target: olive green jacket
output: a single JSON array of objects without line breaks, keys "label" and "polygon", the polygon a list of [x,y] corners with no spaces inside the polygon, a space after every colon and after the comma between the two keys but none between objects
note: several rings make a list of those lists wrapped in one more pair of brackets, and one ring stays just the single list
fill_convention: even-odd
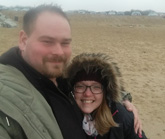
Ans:
[{"label": "olive green jacket", "polygon": [[[13,67],[0,64],[0,138],[3,139],[27,139],[25,138],[32,139],[63,139],[60,129],[49,105],[44,98],[32,85],[24,76],[20,71]],[[16,131],[19,130],[20,128],[20,131]]]}]

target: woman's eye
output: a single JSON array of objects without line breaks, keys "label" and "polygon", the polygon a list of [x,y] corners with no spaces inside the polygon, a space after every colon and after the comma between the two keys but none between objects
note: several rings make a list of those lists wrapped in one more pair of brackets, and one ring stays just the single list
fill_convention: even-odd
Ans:
[{"label": "woman's eye", "polygon": [[76,88],[84,88],[84,86],[76,86]]},{"label": "woman's eye", "polygon": [[94,89],[101,89],[101,87],[99,86],[93,86]]}]

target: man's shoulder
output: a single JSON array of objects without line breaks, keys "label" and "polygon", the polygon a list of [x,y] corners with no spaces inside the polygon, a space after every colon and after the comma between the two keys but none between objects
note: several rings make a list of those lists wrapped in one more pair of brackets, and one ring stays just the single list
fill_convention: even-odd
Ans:
[{"label": "man's shoulder", "polygon": [[29,92],[29,90],[32,90],[32,86],[22,73],[17,69],[14,67],[7,65],[0,64],[0,93],[1,99],[4,98],[12,99],[12,97],[15,98],[17,97],[14,97],[20,95],[24,93],[26,97],[27,92]]},{"label": "man's shoulder", "polygon": [[35,92],[35,90],[34,88],[26,78],[19,70],[14,67],[7,65],[0,64],[0,99],[7,99],[11,101],[12,100],[14,104],[16,101],[16,99],[21,100],[20,97],[23,98],[27,98],[24,100],[21,101],[30,101],[27,103],[32,103],[33,99],[33,94],[35,93],[27,93],[30,92]]},{"label": "man's shoulder", "polygon": [[12,66],[8,65],[0,64],[0,73],[1,75],[6,74],[4,75],[11,74],[9,75],[13,74],[13,75],[17,74],[21,74],[21,72],[19,70]]},{"label": "man's shoulder", "polygon": [[22,84],[27,84],[28,82],[27,80],[21,71],[20,72],[17,68],[13,67],[14,66],[0,64],[0,82],[3,83],[8,82],[9,85],[10,82],[14,83],[18,83],[24,85]]}]

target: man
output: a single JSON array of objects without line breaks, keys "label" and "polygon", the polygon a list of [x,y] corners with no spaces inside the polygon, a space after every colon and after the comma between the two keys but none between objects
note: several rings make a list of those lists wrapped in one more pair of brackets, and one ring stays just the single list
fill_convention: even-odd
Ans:
[{"label": "man", "polygon": [[64,12],[59,7],[51,5],[42,5],[28,11],[24,16],[23,29],[20,33],[19,47],[14,47],[9,50],[0,57],[0,123],[0,137],[6,139],[41,139],[85,139],[86,136],[82,128],[82,115],[73,98],[68,98],[67,95],[69,91],[67,87],[66,82],[61,76],[71,56],[71,31],[68,19]]},{"label": "man", "polygon": [[[60,79],[56,80],[56,78],[61,76],[65,67],[71,56],[71,32],[69,23],[67,17],[60,8],[50,5],[44,5],[33,9],[26,13],[24,17],[24,22],[23,29],[20,33],[19,48],[17,47],[11,49],[0,57],[1,65],[0,70],[1,77],[0,86],[0,109],[4,116],[7,125],[6,127],[0,126],[0,136],[4,138],[21,138],[37,139],[41,138],[50,139],[85,139],[85,134],[81,125],[81,114],[74,102],[74,100],[70,100],[64,93],[68,91],[66,87],[65,82]],[[11,135],[10,128],[14,129],[12,123],[20,128],[21,136],[15,135]]]}]

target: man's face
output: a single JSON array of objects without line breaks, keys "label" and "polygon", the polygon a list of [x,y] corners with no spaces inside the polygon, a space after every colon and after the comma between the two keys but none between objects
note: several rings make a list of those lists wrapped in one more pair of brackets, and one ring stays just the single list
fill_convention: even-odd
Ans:
[{"label": "man's face", "polygon": [[58,77],[62,75],[63,71],[69,60],[71,55],[71,33],[70,26],[67,20],[61,16],[57,14],[49,12],[42,12],[38,17],[35,22],[30,35],[28,37],[27,35],[24,31],[20,32],[20,42],[19,46],[23,57],[26,62],[39,72],[49,78],[54,78]]}]

